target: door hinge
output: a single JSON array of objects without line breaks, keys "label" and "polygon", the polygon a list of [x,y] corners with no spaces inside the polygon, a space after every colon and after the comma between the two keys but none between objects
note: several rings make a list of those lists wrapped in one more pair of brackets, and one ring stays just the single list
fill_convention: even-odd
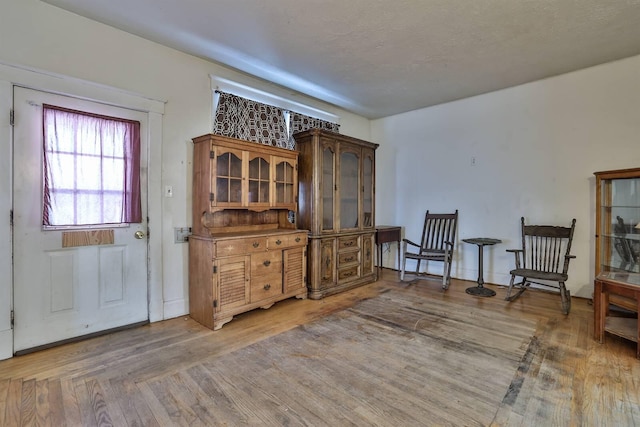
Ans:
[{"label": "door hinge", "polygon": [[217,300],[213,300],[213,307],[216,308],[218,307],[218,300],[216,299]]},{"label": "door hinge", "polygon": [[14,310],[11,310],[10,315],[11,328],[14,328],[15,323],[15,319]]},{"label": "door hinge", "polygon": [[10,126],[14,126],[15,117],[15,113],[13,109],[11,109],[9,113],[9,122]]},{"label": "door hinge", "polygon": [[209,197],[210,201],[210,202],[214,202],[215,200],[214,193],[210,193]]},{"label": "door hinge", "polygon": [[13,210],[10,210],[10,227],[13,227],[14,223],[14,215]]},{"label": "door hinge", "polygon": [[217,272],[217,266],[214,265],[213,268],[213,273],[216,274]]},{"label": "door hinge", "polygon": [[210,151],[210,159],[214,159],[215,157],[215,153],[214,151]]}]

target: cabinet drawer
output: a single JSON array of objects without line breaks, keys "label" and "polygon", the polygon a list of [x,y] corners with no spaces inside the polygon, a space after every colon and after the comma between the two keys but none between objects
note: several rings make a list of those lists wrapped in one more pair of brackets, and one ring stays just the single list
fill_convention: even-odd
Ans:
[{"label": "cabinet drawer", "polygon": [[216,242],[216,256],[221,257],[233,255],[240,255],[253,252],[264,251],[267,249],[267,240],[263,237],[255,237],[257,238],[237,239],[223,240]]},{"label": "cabinet drawer", "polygon": [[269,236],[267,245],[270,250],[306,245],[307,241],[307,237],[306,233],[300,233],[296,234],[289,234],[278,236]]},{"label": "cabinet drawer", "polygon": [[352,267],[339,269],[338,272],[338,280],[341,281],[346,281],[355,279],[359,277],[359,266],[354,266]]},{"label": "cabinet drawer", "polygon": [[357,248],[358,246],[358,236],[347,236],[345,237],[339,237],[338,240],[338,251],[342,251],[343,250]]},{"label": "cabinet drawer", "polygon": [[264,275],[256,277],[252,277],[251,284],[251,303],[255,302],[282,294],[282,274],[280,273]]},{"label": "cabinet drawer", "polygon": [[261,275],[272,275],[282,273],[282,251],[268,251],[270,252],[258,253],[251,254],[251,273],[252,279]]},{"label": "cabinet drawer", "polygon": [[339,254],[338,259],[338,268],[341,268],[350,264],[358,263],[359,261],[359,251],[352,251],[348,252],[343,252]]}]

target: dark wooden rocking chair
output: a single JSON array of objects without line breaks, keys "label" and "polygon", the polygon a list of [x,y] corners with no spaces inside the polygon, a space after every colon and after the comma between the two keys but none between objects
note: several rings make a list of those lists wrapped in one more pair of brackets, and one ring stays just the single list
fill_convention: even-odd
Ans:
[{"label": "dark wooden rocking chair", "polygon": [[[570,254],[576,219],[572,220],[570,227],[563,227],[548,225],[525,225],[524,218],[521,217],[522,249],[510,249],[506,251],[514,253],[516,268],[510,271],[511,277],[510,285],[507,290],[506,301],[513,301],[523,293],[532,283],[543,286],[559,289],[561,298],[562,312],[568,315],[571,305],[570,291],[566,289],[565,283],[568,277],[569,261],[576,257]],[[557,284],[542,283],[535,280],[541,280],[549,282],[557,282]],[[516,276],[523,278],[519,283],[515,283]],[[518,291],[512,296],[512,292],[515,287]]]},{"label": "dark wooden rocking chair", "polygon": [[[417,276],[427,274],[420,272],[420,267],[421,261],[438,261],[444,263],[442,281],[442,285],[443,289],[448,289],[450,282],[451,264],[454,251],[458,214],[458,209],[455,213],[439,214],[435,214],[431,213],[427,210],[425,218],[421,240],[419,244],[407,239],[403,239],[403,260],[401,272],[401,281],[404,281],[407,259],[411,259],[416,261],[416,269],[411,273]],[[408,250],[410,246],[414,251]]]}]

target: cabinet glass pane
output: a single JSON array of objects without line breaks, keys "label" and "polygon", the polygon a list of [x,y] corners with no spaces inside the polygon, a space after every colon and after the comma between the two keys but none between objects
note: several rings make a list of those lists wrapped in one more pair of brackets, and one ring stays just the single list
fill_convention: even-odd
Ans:
[{"label": "cabinet glass pane", "polygon": [[294,169],[292,165],[284,161],[276,164],[276,199],[278,203],[294,203]]},{"label": "cabinet glass pane", "polygon": [[333,220],[334,204],[334,189],[335,185],[334,180],[334,152],[329,148],[324,148],[322,158],[322,190],[322,230],[333,230],[334,226]]},{"label": "cabinet glass pane", "polygon": [[341,154],[340,159],[340,220],[339,224],[341,229],[354,228],[358,227],[358,198],[359,178],[358,157],[353,153],[347,152]]},{"label": "cabinet glass pane", "polygon": [[601,241],[600,254],[601,272],[615,271],[640,272],[640,178],[631,178],[627,179],[620,179],[602,180],[601,185],[601,214],[600,235]]},{"label": "cabinet glass pane", "polygon": [[216,168],[217,172],[216,185],[216,203],[241,203],[242,165],[242,159],[231,153],[225,153],[218,156],[216,160]]},{"label": "cabinet glass pane", "polygon": [[249,195],[248,193],[249,203],[269,203],[269,164],[264,158],[259,157],[249,161]]},{"label": "cabinet glass pane", "polygon": [[365,156],[363,164],[363,185],[364,189],[363,200],[363,227],[372,227],[373,197],[373,159],[369,156]]}]

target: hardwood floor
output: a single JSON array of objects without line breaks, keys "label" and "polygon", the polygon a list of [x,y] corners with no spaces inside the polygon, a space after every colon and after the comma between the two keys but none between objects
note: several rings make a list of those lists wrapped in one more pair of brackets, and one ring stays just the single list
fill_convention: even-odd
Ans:
[{"label": "hardwood floor", "polygon": [[[238,316],[215,333],[185,316],[50,349],[0,362],[0,426],[34,425],[67,426],[241,425],[245,424],[266,425],[257,413],[248,418],[238,417],[237,413],[256,410],[255,402],[230,401],[214,396],[227,404],[211,408],[204,405],[217,391],[200,379],[214,371],[211,362],[268,338],[335,313],[390,290],[406,293],[412,297],[454,303],[473,315],[510,317],[514,325],[524,321],[537,325],[534,337],[513,376],[510,386],[494,409],[495,415],[490,425],[509,426],[575,425],[594,426],[623,426],[640,424],[640,362],[635,357],[635,344],[609,335],[603,345],[593,340],[593,311],[589,300],[574,298],[570,316],[561,315],[559,295],[531,289],[511,304],[504,301],[505,288],[488,285],[498,293],[493,298],[477,298],[464,293],[473,282],[453,280],[448,291],[442,292],[438,280],[424,280],[414,283],[401,283],[397,272],[384,269],[383,280],[321,300],[285,300],[266,310],[255,310]],[[369,419],[368,425],[400,426],[399,420],[379,416]],[[301,418],[291,425],[337,425],[333,422]],[[307,389],[287,390],[291,396],[300,400],[313,398]],[[216,424],[219,414],[236,423]],[[458,399],[455,390],[448,391],[440,389],[438,393],[450,393],[452,402]],[[426,420],[419,425],[432,425],[433,421]],[[353,421],[343,425],[359,425]]]}]

